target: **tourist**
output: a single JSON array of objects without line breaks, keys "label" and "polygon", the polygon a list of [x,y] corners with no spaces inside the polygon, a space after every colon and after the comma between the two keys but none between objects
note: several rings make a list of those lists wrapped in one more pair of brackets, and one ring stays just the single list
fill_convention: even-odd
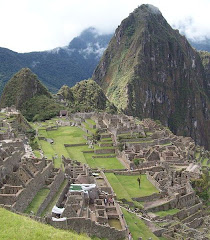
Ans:
[{"label": "tourist", "polygon": [[132,236],[130,232],[129,231],[128,240],[132,240]]},{"label": "tourist", "polygon": [[141,181],[139,177],[137,180],[139,184],[139,189],[140,187],[140,185]]}]

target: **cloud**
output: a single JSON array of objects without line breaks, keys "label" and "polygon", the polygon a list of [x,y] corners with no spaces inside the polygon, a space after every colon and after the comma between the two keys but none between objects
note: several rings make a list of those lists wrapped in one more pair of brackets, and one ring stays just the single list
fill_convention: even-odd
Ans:
[{"label": "cloud", "polygon": [[92,0],[33,0],[0,0],[0,27],[1,31],[0,46],[8,48],[19,52],[38,51],[52,49],[61,46],[68,45],[72,38],[80,34],[82,30],[91,26],[96,27],[100,33],[112,33],[121,22],[125,18],[137,7],[143,3],[149,3],[159,8],[163,15],[171,25],[177,28],[184,29],[188,37],[195,38],[201,38],[205,36],[210,36],[210,29],[209,25],[210,19],[209,11],[210,7],[210,0],[184,0],[169,1],[165,0],[133,0],[129,1],[125,0],[108,0],[104,1]]}]

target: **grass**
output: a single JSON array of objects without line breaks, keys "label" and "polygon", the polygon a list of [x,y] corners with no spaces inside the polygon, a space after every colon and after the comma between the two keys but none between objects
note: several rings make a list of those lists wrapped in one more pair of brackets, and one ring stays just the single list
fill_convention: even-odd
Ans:
[{"label": "grass", "polygon": [[68,181],[69,180],[65,179],[59,188],[58,192],[56,194],[53,198],[52,200],[47,207],[43,212],[41,215],[42,216],[46,215],[46,213],[51,213],[52,208],[56,205],[57,202],[59,197],[60,197],[60,195],[66,185]]},{"label": "grass", "polygon": [[[91,168],[97,168],[112,169],[124,169],[124,167],[121,163],[116,157],[110,158],[94,158],[92,157],[93,153],[85,153],[84,156],[86,160],[86,161]],[[102,153],[101,155],[103,155]]]},{"label": "grass", "polygon": [[208,158],[204,158],[206,159],[203,159],[202,164],[202,166],[210,166],[210,164],[207,164],[207,163],[209,159]]},{"label": "grass", "polygon": [[2,208],[0,208],[0,239],[3,240],[64,240],[62,239],[69,240],[86,240],[91,238],[84,236],[68,231],[57,229],[45,224],[42,224],[24,216],[18,215]]},{"label": "grass", "polygon": [[87,151],[92,149],[88,148],[88,145],[84,146],[80,146],[72,147],[66,147],[66,149],[68,153],[70,158],[74,160],[76,160],[83,163],[87,163],[87,161],[82,151]]},{"label": "grass", "polygon": [[37,150],[33,150],[34,153],[37,158],[41,158],[40,152]]},{"label": "grass", "polygon": [[170,209],[166,211],[163,211],[155,212],[155,214],[161,217],[163,217],[169,215],[173,215],[180,211],[181,210],[174,208],[176,209]]},{"label": "grass", "polygon": [[32,212],[36,215],[37,212],[40,206],[47,196],[50,191],[49,189],[45,188],[42,189],[38,192],[34,198],[31,203],[30,203],[25,211],[25,213],[29,213]]},{"label": "grass", "polygon": [[62,163],[61,160],[61,156],[64,155],[65,157],[69,157],[69,154],[67,150],[64,145],[65,144],[71,144],[86,143],[85,139],[83,138],[84,132],[79,128],[75,127],[71,127],[65,126],[67,127],[60,127],[56,130],[51,131],[47,131],[43,129],[39,129],[39,135],[55,140],[54,141],[53,145],[45,141],[41,140],[39,142],[44,153],[48,158],[52,159],[52,156],[55,156],[57,153],[59,157],[54,160],[54,165],[57,169],[58,168],[60,167]]},{"label": "grass", "polygon": [[54,157],[56,153],[52,147],[52,145],[48,142],[43,140],[39,140],[39,143],[44,153],[44,154],[47,158],[48,159],[52,159],[53,155]]},{"label": "grass", "polygon": [[[148,196],[154,193],[158,193],[159,192],[147,179],[146,175],[141,175],[141,185],[139,189],[137,178],[140,176],[130,176],[120,175],[116,175],[112,173],[106,173],[106,176],[108,179],[119,199],[123,199],[124,198],[128,200],[127,198],[128,194],[130,198],[129,199],[133,198],[138,197]],[[123,189],[119,188],[119,186],[122,186]]]},{"label": "grass", "polygon": [[95,121],[91,119],[87,119],[85,120],[88,124],[95,125],[96,125]]},{"label": "grass", "polygon": [[158,240],[159,238],[155,236],[145,224],[143,221],[144,220],[139,219],[136,215],[126,211],[125,209],[122,209],[122,211],[124,215],[126,221],[128,225],[129,231],[131,232],[133,239],[134,240],[138,240],[139,237],[142,237],[142,239],[147,239],[152,238],[152,240]]}]

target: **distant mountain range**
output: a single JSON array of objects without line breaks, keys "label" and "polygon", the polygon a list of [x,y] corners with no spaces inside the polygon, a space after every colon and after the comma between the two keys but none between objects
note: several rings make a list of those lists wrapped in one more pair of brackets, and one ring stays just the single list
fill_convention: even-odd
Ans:
[{"label": "distant mountain range", "polygon": [[4,48],[0,48],[0,95],[7,81],[19,70],[26,67],[30,68],[49,89],[50,91],[55,92],[62,86],[65,84],[72,87],[77,82],[81,81],[81,80],[90,78],[93,72],[109,42],[112,36],[112,34],[99,35],[95,28],[88,28],[70,42],[68,46],[56,48],[52,50],[40,52],[22,53],[18,53]]},{"label": "distant mountain range", "polygon": [[[113,34],[99,34],[96,29],[90,27],[82,32],[80,36],[76,37],[70,42],[68,46],[56,48],[48,51],[25,53],[18,53],[5,48],[0,48],[0,95],[1,95],[3,88],[8,80],[17,72],[21,69],[27,67],[31,69],[48,88],[52,92],[56,92],[65,84],[71,87],[81,80],[90,78],[109,42]],[[199,50],[203,50],[210,51],[210,39],[206,39],[201,41],[190,40],[192,46]]]}]

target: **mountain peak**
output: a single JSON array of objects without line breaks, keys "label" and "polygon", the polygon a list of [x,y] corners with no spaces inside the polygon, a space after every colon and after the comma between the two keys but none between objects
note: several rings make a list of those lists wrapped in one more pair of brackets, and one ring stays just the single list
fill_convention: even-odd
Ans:
[{"label": "mountain peak", "polygon": [[23,68],[13,76],[8,82],[5,87],[0,100],[0,107],[5,107],[9,106],[14,105],[19,109],[20,109],[23,103],[36,95],[45,95],[49,98],[51,96],[47,89],[45,87],[38,79],[37,75],[36,75],[28,68]]},{"label": "mountain peak", "polygon": [[93,75],[93,79],[105,90],[107,96],[115,105],[126,113],[130,115],[147,118],[159,119],[176,134],[192,136],[198,144],[202,144],[209,147],[208,131],[205,127],[209,118],[207,112],[208,106],[207,95],[207,81],[204,76],[204,70],[198,53],[190,46],[185,37],[181,36],[178,31],[172,29],[160,12],[156,7],[146,4],[139,7],[125,19],[117,29],[110,43]]}]

